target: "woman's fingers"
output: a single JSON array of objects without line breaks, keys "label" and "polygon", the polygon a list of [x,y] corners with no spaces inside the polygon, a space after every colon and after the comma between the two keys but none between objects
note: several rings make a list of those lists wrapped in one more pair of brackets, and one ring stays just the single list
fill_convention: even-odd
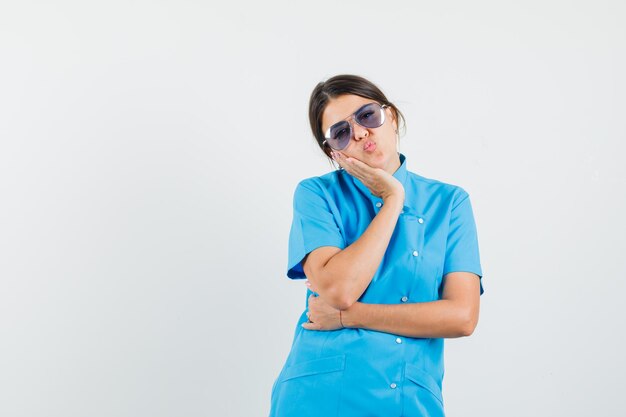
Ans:
[{"label": "woman's fingers", "polygon": [[351,175],[357,178],[366,185],[370,183],[376,176],[375,168],[371,167],[365,163],[353,157],[348,158],[340,152],[339,160],[343,162],[342,167]]},{"label": "woman's fingers", "polygon": [[346,159],[344,155],[337,151],[333,151],[332,154],[334,160],[344,169],[349,173],[352,174],[353,172],[351,167],[347,161],[346,163]]},{"label": "woman's fingers", "polygon": [[356,176],[360,179],[364,179],[373,169],[366,164],[361,161],[354,158],[348,158],[342,153],[338,151],[334,151],[335,160],[347,171],[352,175]]},{"label": "woman's fingers", "polygon": [[334,160],[340,164],[340,166],[344,168],[345,170],[345,157],[340,152],[336,151],[331,151],[331,155],[332,155]]},{"label": "woman's fingers", "polygon": [[350,158],[349,165],[350,163],[353,170],[353,171],[362,177],[367,176],[367,175],[372,176],[373,172],[374,169],[360,160],[354,158]]},{"label": "woman's fingers", "polygon": [[338,151],[334,151],[332,155],[337,162],[351,175],[360,180],[370,191],[374,195],[383,199],[392,194],[402,194],[404,191],[401,183],[390,174],[380,168],[376,168],[369,165],[365,162],[353,157],[348,158],[342,153]]}]

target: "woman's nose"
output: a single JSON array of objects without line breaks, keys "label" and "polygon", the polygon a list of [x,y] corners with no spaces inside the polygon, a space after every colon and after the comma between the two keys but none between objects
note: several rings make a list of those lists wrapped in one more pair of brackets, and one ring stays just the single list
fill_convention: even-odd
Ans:
[{"label": "woman's nose", "polygon": [[358,141],[367,136],[368,132],[367,128],[364,127],[353,121],[352,122],[352,126],[354,134],[354,139]]}]

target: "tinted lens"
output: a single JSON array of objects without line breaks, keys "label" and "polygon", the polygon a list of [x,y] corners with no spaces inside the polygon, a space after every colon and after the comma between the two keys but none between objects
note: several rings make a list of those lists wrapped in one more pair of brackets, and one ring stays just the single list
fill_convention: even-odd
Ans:
[{"label": "tinted lens", "polygon": [[384,120],[383,112],[381,107],[375,103],[371,103],[361,109],[355,116],[355,120],[362,126],[369,128],[375,128],[379,127],[383,124]]},{"label": "tinted lens", "polygon": [[351,138],[351,128],[350,124],[346,121],[342,121],[334,125],[330,129],[330,133],[329,137],[327,141],[331,147],[337,150],[341,150],[347,146]]}]

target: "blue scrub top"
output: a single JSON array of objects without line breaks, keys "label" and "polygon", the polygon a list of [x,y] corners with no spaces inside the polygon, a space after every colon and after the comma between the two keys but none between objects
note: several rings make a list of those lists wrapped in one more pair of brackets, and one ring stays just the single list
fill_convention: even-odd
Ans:
[{"label": "blue scrub top", "polygon": [[[307,330],[300,325],[307,321],[308,296],[314,293],[307,289],[305,308],[297,323],[290,353],[272,388],[270,417],[343,416],[444,416],[442,385],[444,370],[443,356],[444,338],[415,338],[360,328],[347,328],[330,331]],[[434,301],[440,299],[443,291],[443,275],[455,271],[473,272],[480,277],[480,295],[484,293],[476,227],[468,193],[461,187],[421,176],[407,170],[406,157],[399,153],[401,165],[393,175],[404,185],[405,202],[386,252],[370,284],[358,301],[365,303],[388,304]],[[289,239],[287,276],[292,279],[305,279],[301,261],[311,251],[322,246],[347,247],[360,237],[382,206],[384,200],[373,195],[361,181],[344,170],[338,170],[321,176],[304,179],[296,187],[293,203],[293,218]]]}]

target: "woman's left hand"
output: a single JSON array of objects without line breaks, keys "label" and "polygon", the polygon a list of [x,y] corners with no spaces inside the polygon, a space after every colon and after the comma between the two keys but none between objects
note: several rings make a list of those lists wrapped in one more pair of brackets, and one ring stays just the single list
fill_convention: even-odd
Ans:
[{"label": "woman's left hand", "polygon": [[310,294],[308,301],[308,310],[307,314],[309,319],[312,322],[306,322],[302,324],[302,327],[309,330],[334,330],[342,328],[339,310],[326,303],[321,297]]}]

